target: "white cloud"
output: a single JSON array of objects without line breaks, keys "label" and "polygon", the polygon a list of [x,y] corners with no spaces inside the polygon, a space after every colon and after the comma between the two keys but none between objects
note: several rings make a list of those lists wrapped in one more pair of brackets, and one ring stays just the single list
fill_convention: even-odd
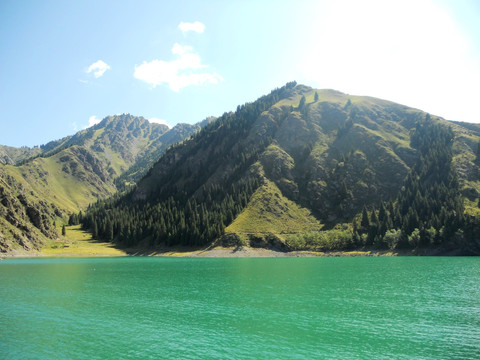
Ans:
[{"label": "white cloud", "polygon": [[175,43],[172,49],[172,53],[178,55],[183,55],[191,51],[193,51],[193,47],[189,46],[183,46],[177,43]]},{"label": "white cloud", "polygon": [[314,82],[324,88],[333,88],[353,94],[377,96],[422,109],[449,119],[480,122],[480,117],[476,119],[471,118],[471,114],[476,114],[471,107],[478,103],[477,97],[480,80],[480,59],[472,57],[473,50],[467,39],[446,11],[430,0],[407,0],[392,3],[379,0],[352,1],[342,0],[329,3],[322,13],[324,15],[314,28],[305,30],[305,33],[316,34],[304,46],[305,50],[303,58],[297,66],[303,70],[303,77],[307,83]]},{"label": "white cloud", "polygon": [[185,87],[193,85],[200,86],[198,85],[216,84],[224,79],[219,74],[208,72],[195,72],[195,70],[203,69],[209,66],[202,64],[199,56],[193,52],[192,46],[185,46],[175,43],[172,49],[173,55],[178,55],[177,59],[171,61],[155,60],[148,62],[144,62],[140,65],[135,67],[134,77],[140,80],[147,82],[155,87],[163,83],[168,84],[171,89],[176,92]]},{"label": "white cloud", "polygon": [[199,33],[203,33],[205,29],[205,25],[202,23],[198,21],[196,21],[192,23],[182,22],[178,25],[178,28],[184,33],[191,31],[193,31]]},{"label": "white cloud", "polygon": [[165,125],[169,128],[171,128],[173,127],[169,125],[166,120],[162,119],[155,118],[151,118],[147,120],[151,123],[155,123]]},{"label": "white cloud", "polygon": [[93,73],[94,77],[97,78],[103,76],[106,71],[110,69],[110,66],[103,61],[99,60],[89,66],[86,72],[87,74],[92,73]]},{"label": "white cloud", "polygon": [[88,128],[97,124],[100,123],[101,120],[94,115],[89,117],[89,124],[84,128]]}]

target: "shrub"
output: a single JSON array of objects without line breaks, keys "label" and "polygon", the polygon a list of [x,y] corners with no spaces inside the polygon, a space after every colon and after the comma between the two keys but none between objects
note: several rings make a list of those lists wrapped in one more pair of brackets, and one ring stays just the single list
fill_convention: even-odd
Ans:
[{"label": "shrub", "polygon": [[340,230],[334,229],[334,230],[315,232],[311,232],[289,235],[286,239],[286,245],[292,250],[303,250],[320,251],[343,250],[349,249],[354,246],[353,239],[353,233],[349,230]]},{"label": "shrub", "polygon": [[401,230],[395,229],[391,229],[386,232],[384,236],[383,241],[385,242],[389,249],[395,249],[400,241],[402,236],[402,234]]}]

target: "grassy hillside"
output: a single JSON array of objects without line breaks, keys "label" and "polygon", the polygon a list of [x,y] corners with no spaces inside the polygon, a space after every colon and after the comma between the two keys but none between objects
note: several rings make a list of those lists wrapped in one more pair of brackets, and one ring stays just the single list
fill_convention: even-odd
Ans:
[{"label": "grassy hillside", "polygon": [[275,184],[267,180],[264,184],[257,189],[250,199],[246,207],[225,230],[226,234],[232,233],[237,234],[243,239],[247,239],[251,236],[264,237],[270,234],[274,234],[283,238],[288,234],[309,231],[319,231],[322,227],[321,223],[314,217],[308,209],[302,207],[283,196],[281,192]]},{"label": "grassy hillside", "polygon": [[[41,254],[47,256],[95,256],[122,256],[126,255],[126,252],[120,249],[115,248],[111,243],[98,241],[92,238],[91,234],[81,229],[79,225],[74,226],[67,226],[65,236],[58,237],[56,240],[49,239],[41,250]],[[62,230],[58,229],[59,233]]]},{"label": "grassy hillside", "polygon": [[[17,167],[9,166],[4,167],[15,179],[25,187],[50,203],[54,204],[65,212],[77,212],[98,199],[115,193],[115,187],[99,161],[83,148],[74,146],[48,158],[38,158],[22,166]],[[90,155],[89,163],[83,156]]]}]

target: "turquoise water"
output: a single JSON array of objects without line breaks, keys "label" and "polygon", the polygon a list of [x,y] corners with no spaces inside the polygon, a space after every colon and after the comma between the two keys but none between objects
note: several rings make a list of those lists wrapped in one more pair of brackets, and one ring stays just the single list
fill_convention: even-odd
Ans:
[{"label": "turquoise water", "polygon": [[405,257],[391,258],[149,258],[126,257],[120,258],[47,259],[15,259],[0,261],[0,358],[5,359],[211,359],[440,359],[480,359],[480,258]]}]

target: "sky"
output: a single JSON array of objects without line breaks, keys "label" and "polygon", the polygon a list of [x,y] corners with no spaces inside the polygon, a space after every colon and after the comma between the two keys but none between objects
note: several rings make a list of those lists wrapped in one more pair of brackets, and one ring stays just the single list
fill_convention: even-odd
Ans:
[{"label": "sky", "polygon": [[0,144],[19,147],[45,144],[91,126],[109,115],[128,113],[172,126],[180,122],[195,123],[209,116],[220,116],[293,80],[318,89],[330,88],[352,95],[368,95],[408,105],[451,120],[480,123],[480,1],[472,0],[366,0],[292,1],[272,0],[192,1],[20,0],[0,0]]}]

